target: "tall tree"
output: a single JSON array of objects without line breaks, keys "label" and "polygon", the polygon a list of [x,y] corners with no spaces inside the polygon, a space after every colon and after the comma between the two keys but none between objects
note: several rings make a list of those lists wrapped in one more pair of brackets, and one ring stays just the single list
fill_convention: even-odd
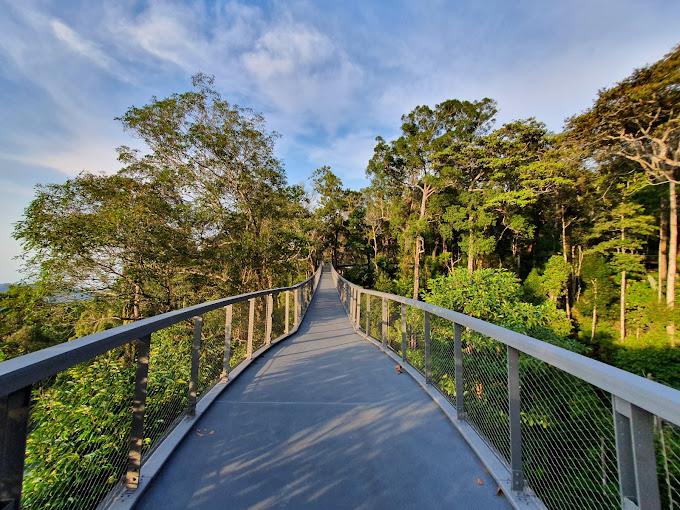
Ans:
[{"label": "tall tree", "polygon": [[420,289],[420,267],[424,246],[424,236],[428,228],[428,203],[431,197],[452,184],[452,166],[436,164],[437,154],[454,143],[471,142],[488,131],[496,113],[496,103],[488,97],[478,101],[447,100],[433,107],[419,106],[402,118],[402,136],[389,143],[379,137],[367,173],[375,179],[387,181],[403,190],[409,205],[408,242],[412,255],[413,277],[413,297],[417,300]]},{"label": "tall tree", "polygon": [[669,192],[668,198],[669,212],[668,266],[666,274],[666,304],[673,308],[675,301],[675,283],[677,270],[678,210],[676,188],[680,163],[680,45],[656,63],[638,70],[615,86],[601,91],[593,107],[587,112],[570,120],[568,126],[573,136],[601,158],[622,157],[639,164],[646,173],[652,185],[667,184]]}]

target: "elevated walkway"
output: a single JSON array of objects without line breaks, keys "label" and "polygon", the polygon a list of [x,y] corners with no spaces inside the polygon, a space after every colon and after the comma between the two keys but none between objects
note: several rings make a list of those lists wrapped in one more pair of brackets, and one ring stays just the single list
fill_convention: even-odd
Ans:
[{"label": "elevated walkway", "polygon": [[344,311],[329,272],[324,272],[318,289],[298,333],[261,356],[218,397],[185,438],[141,497],[136,509],[311,508],[325,509],[342,508],[388,509],[425,508],[500,509],[511,507],[464,439],[426,393],[408,375],[396,373],[393,361],[355,333]]}]

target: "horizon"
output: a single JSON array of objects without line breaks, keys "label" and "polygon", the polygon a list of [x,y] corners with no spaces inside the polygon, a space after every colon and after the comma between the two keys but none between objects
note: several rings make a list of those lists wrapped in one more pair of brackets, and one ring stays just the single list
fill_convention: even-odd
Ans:
[{"label": "horizon", "polygon": [[[156,2],[126,6],[91,5],[84,2],[26,2],[19,6],[3,0],[6,15],[0,22],[4,35],[0,43],[0,92],[5,100],[5,122],[0,129],[0,199],[3,221],[0,230],[0,283],[19,281],[18,243],[11,237],[12,227],[30,201],[36,184],[58,183],[83,171],[112,173],[118,169],[114,148],[123,144],[139,146],[114,119],[129,107],[190,88],[191,75],[200,72],[215,75],[215,85],[230,102],[264,113],[268,127],[283,135],[276,146],[290,183],[305,183],[315,168],[328,164],[349,188],[365,185],[364,171],[377,135],[390,139],[399,133],[400,116],[420,104],[433,105],[447,98],[478,99],[487,96],[498,101],[497,126],[514,119],[533,117],[559,132],[566,118],[591,106],[598,90],[616,83],[638,68],[656,60],[676,46],[680,4],[662,1],[644,5],[633,2],[572,2],[546,7],[543,3],[464,5],[449,6],[436,0],[423,6],[405,3],[321,5],[309,2],[259,2],[248,6],[236,2],[198,3]],[[615,32],[602,29],[615,24]]]}]

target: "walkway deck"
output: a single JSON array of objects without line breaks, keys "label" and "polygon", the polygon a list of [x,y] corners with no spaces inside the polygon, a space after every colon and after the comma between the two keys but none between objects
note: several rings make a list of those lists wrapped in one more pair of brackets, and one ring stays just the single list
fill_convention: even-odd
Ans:
[{"label": "walkway deck", "polygon": [[344,312],[329,274],[324,272],[318,291],[298,334],[276,346],[261,357],[218,397],[177,450],[144,494],[137,509],[265,509],[269,508],[368,509],[450,508],[465,509],[510,509],[507,499],[496,495],[496,485],[470,448],[440,410],[407,374],[397,374],[392,361],[354,332]]}]

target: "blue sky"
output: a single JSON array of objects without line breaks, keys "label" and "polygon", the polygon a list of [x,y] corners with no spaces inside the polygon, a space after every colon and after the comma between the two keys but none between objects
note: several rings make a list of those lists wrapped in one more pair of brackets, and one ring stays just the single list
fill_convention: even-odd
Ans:
[{"label": "blue sky", "polygon": [[277,150],[293,183],[304,182],[315,168],[328,163],[352,188],[364,185],[364,169],[377,134],[392,138],[397,133],[400,116],[418,104],[434,104],[446,98],[474,99],[489,96],[499,101],[499,122],[534,116],[558,131],[566,117],[589,107],[598,89],[618,81],[640,66],[658,59],[680,41],[680,1],[410,1],[291,1],[233,2],[120,1],[116,2],[0,0],[0,218],[0,283],[19,279],[18,245],[11,237],[12,226],[32,197],[34,184],[60,182],[82,171],[109,172],[116,171],[115,146],[135,143],[114,119],[129,106],[144,104],[150,98],[188,89],[191,75],[199,71],[215,75],[217,86],[231,102],[263,112],[271,128],[282,134]]}]

